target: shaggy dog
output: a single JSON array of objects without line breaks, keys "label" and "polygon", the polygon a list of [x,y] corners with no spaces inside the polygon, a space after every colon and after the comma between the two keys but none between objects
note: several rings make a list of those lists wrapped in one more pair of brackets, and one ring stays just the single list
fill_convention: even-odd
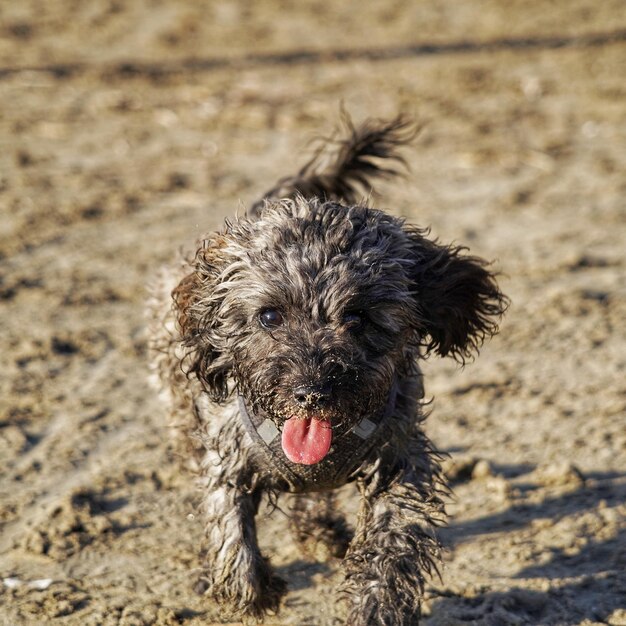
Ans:
[{"label": "shaggy dog", "polygon": [[[262,494],[292,493],[291,522],[294,538],[307,552],[342,557],[343,581],[338,591],[345,622],[351,626],[416,625],[426,577],[438,568],[439,546],[434,530],[443,520],[443,486],[437,455],[422,430],[422,379],[418,363],[431,352],[461,360],[476,353],[485,338],[494,334],[506,303],[487,264],[459,247],[443,245],[428,238],[428,231],[405,224],[401,219],[354,202],[372,178],[394,176],[403,160],[398,149],[414,135],[411,124],[401,117],[389,122],[368,122],[356,129],[349,123],[349,136],[330,154],[326,145],[294,177],[283,179],[243,216],[199,242],[195,255],[166,270],[156,283],[150,306],[152,355],[179,444],[186,458],[194,461],[201,479],[205,532],[202,573],[203,591],[226,610],[253,621],[278,608],[286,586],[259,551],[254,520]],[[334,489],[353,481],[361,494],[361,505],[353,534],[334,507]]]}]

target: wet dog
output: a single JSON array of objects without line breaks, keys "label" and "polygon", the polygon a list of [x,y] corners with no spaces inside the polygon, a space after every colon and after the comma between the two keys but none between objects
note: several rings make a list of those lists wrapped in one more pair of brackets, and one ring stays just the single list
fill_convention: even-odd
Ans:
[{"label": "wet dog", "polygon": [[[286,586],[259,551],[254,520],[262,494],[292,493],[291,522],[294,539],[310,552],[342,557],[343,581],[338,591],[343,621],[351,626],[413,625],[417,622],[426,578],[438,567],[439,546],[434,529],[444,520],[443,486],[437,455],[423,431],[421,360],[430,353],[462,360],[476,353],[485,338],[494,334],[507,303],[488,264],[460,248],[429,239],[428,232],[356,201],[372,179],[397,175],[401,147],[413,137],[413,126],[403,117],[390,121],[367,122],[356,129],[348,123],[348,138],[335,144],[335,152],[322,149],[295,176],[283,179],[244,215],[203,239],[192,256],[165,270],[157,281],[150,306],[152,363],[159,376],[181,451],[196,464],[202,487],[205,534],[202,577],[206,594],[226,609],[252,619],[261,619],[267,611],[277,611]],[[353,534],[334,507],[334,489],[353,481],[361,494],[361,506]]]}]

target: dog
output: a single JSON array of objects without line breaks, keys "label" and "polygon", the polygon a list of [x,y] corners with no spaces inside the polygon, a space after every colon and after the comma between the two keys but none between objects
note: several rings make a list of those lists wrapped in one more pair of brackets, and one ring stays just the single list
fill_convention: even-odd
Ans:
[{"label": "dog", "polygon": [[[463,361],[475,355],[485,339],[495,334],[507,304],[489,264],[462,248],[430,239],[429,232],[358,201],[373,179],[397,177],[406,164],[401,150],[415,136],[415,126],[403,116],[388,121],[370,120],[356,128],[347,120],[347,138],[325,143],[295,176],[283,178],[242,216],[201,240],[193,254],[164,270],[155,283],[149,307],[152,366],[157,373],[182,457],[196,467],[202,491],[202,511],[205,528],[202,563],[202,590],[225,610],[253,623],[279,608],[287,587],[258,548],[254,521],[262,495],[291,494],[290,523],[295,541],[308,553],[342,558],[343,579],[337,593],[337,620],[353,626],[405,626],[417,624],[426,579],[438,571],[440,548],[435,529],[444,522],[445,482],[440,471],[440,457],[422,430],[424,417],[421,361],[431,353]],[[360,509],[353,533],[334,505],[335,489],[352,481],[360,493]]]}]

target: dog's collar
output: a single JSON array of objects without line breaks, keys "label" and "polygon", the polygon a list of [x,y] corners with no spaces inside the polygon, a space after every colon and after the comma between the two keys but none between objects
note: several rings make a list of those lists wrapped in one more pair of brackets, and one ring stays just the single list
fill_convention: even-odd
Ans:
[{"label": "dog's collar", "polygon": [[291,462],[285,455],[282,449],[280,431],[268,414],[263,411],[250,411],[242,395],[238,395],[240,413],[243,423],[253,440],[259,445],[271,467],[270,473],[286,484],[286,489],[293,492],[321,490],[340,486],[351,479],[351,475],[356,471],[376,442],[380,440],[391,415],[395,408],[397,393],[397,386],[394,382],[385,406],[374,415],[368,416],[350,429],[334,437],[330,451],[322,461],[313,465],[304,465]]}]

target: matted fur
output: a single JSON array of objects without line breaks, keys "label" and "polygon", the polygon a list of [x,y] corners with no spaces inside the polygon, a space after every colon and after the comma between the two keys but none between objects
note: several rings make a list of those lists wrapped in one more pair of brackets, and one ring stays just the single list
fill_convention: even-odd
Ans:
[{"label": "matted fur", "polygon": [[[384,159],[402,163],[397,149],[413,135],[407,120],[399,118],[390,122],[369,122],[351,132],[324,169],[316,156],[294,177],[283,179],[247,216],[232,220],[200,242],[194,255],[161,273],[150,303],[152,357],[182,452],[199,469],[206,532],[203,550],[203,576],[205,592],[226,609],[253,620],[278,609],[286,587],[257,548],[255,517],[262,492],[275,493],[285,486],[273,465],[244,428],[235,395],[241,394],[252,411],[263,410],[279,428],[292,416],[324,416],[339,433],[381,410],[393,398],[393,410],[385,426],[385,440],[370,451],[350,477],[361,493],[362,502],[352,539],[345,522],[334,509],[332,492],[294,495],[292,526],[294,538],[310,554],[343,556],[344,582],[337,591],[344,621],[351,626],[409,626],[417,623],[425,579],[438,568],[439,546],[434,530],[444,519],[443,490],[437,455],[422,430],[420,359],[432,352],[462,360],[476,353],[485,338],[495,333],[506,303],[487,264],[459,247],[445,246],[428,238],[428,231],[404,224],[404,220],[354,202],[358,186],[364,187],[372,176],[391,176],[397,171],[384,165]],[[303,404],[295,395],[295,389],[327,389],[328,399],[322,407]],[[278,312],[277,323],[271,329],[261,325],[259,316],[266,311]],[[339,194],[346,195],[347,205],[340,203]]]}]

